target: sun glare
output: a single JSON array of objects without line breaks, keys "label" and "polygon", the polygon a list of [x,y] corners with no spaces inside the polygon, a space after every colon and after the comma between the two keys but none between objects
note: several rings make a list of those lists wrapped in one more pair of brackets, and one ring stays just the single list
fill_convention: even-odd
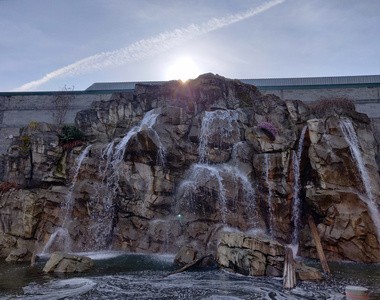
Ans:
[{"label": "sun glare", "polygon": [[167,76],[166,76],[168,80],[181,80],[182,82],[186,82],[187,80],[195,78],[199,75],[200,71],[198,67],[194,61],[189,57],[182,57],[180,58],[179,58],[170,65],[167,70]]}]

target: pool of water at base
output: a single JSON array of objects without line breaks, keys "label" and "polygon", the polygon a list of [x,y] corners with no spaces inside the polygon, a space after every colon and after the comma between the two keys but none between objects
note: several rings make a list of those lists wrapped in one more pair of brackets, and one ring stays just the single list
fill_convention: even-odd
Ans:
[{"label": "pool of water at base", "polygon": [[[95,264],[89,272],[78,274],[44,274],[42,270],[47,258],[41,258],[33,268],[23,263],[16,264],[0,263],[0,299],[87,299],[203,299],[212,300],[263,299],[345,299],[344,290],[347,285],[357,285],[369,288],[371,295],[370,299],[380,299],[380,264],[374,264],[369,265],[353,263],[329,263],[334,275],[320,283],[312,282],[298,282],[297,287],[289,291],[282,288],[282,278],[251,277],[235,274],[214,268],[170,274],[176,267],[173,263],[173,255],[152,255],[134,254],[119,252],[85,253],[93,259]],[[319,266],[316,261],[308,261],[309,265]]]}]

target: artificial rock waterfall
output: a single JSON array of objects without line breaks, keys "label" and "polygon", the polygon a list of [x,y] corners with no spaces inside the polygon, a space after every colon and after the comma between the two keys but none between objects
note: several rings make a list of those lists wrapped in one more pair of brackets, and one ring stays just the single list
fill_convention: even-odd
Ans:
[{"label": "artificial rock waterfall", "polygon": [[310,214],[317,224],[324,250],[329,260],[349,260],[367,262],[380,262],[379,235],[380,178],[376,162],[377,148],[368,118],[340,100],[333,104],[321,101],[318,106],[311,107],[300,101],[283,101],[275,96],[262,94],[253,86],[211,74],[206,74],[185,84],[175,81],[156,86],[137,85],[134,93],[115,93],[112,100],[105,102],[94,102],[92,109],[78,112],[75,125],[85,134],[86,141],[71,149],[62,145],[57,134],[59,127],[48,124],[34,124],[23,129],[19,139],[15,140],[4,159],[3,188],[0,195],[0,256],[9,258],[16,253],[20,259],[29,259],[31,253],[51,252],[56,250],[79,251],[110,249],[138,252],[163,252],[180,253],[192,251],[195,257],[216,253],[222,235],[233,233],[265,235],[271,245],[298,244],[298,255],[316,258],[316,250],[306,220]]}]

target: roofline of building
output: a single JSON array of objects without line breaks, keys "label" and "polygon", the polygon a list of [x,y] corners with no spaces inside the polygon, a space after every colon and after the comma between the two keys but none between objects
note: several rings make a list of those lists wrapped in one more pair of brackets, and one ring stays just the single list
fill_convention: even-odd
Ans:
[{"label": "roofline of building", "polygon": [[[255,85],[258,89],[265,90],[301,89],[309,89],[344,88],[365,88],[380,87],[380,75],[361,75],[357,76],[343,76],[321,77],[309,77],[287,78],[271,78],[249,79],[238,79],[245,83]],[[138,81],[134,82],[98,82],[93,84],[85,90],[81,91],[44,91],[22,92],[0,92],[0,96],[27,96],[61,94],[86,95],[87,94],[108,94],[118,92],[132,92],[134,89],[136,84],[143,84],[156,85],[162,84],[169,81]],[[124,86],[126,88],[119,88]]]}]

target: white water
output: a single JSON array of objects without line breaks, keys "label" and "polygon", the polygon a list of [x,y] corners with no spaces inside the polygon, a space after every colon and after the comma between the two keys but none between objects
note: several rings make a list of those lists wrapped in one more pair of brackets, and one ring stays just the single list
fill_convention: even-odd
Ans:
[{"label": "white water", "polygon": [[158,156],[157,161],[162,164],[165,162],[165,150],[161,142],[157,133],[153,128],[159,115],[160,114],[153,113],[153,109],[145,114],[139,125],[132,128],[128,132],[116,146],[112,154],[112,158],[111,165],[113,173],[109,181],[111,181],[115,186],[115,188],[118,188],[119,176],[121,163],[124,157],[127,145],[131,139],[133,137],[142,130],[147,128],[152,130],[154,133],[156,138],[156,142],[158,145]]},{"label": "white water", "polygon": [[248,224],[251,228],[258,226],[258,213],[256,199],[256,194],[254,189],[249,179],[238,167],[227,164],[223,164],[221,167],[223,171],[227,172],[227,173],[233,180],[235,188],[238,188],[240,184],[243,194],[243,198],[238,191],[235,195],[235,202],[242,198],[245,203],[247,213],[250,217]]},{"label": "white water", "polygon": [[64,210],[65,214],[64,220],[62,226],[63,228],[67,227],[68,223],[71,219],[71,215],[73,207],[74,201],[72,195],[74,191],[75,186],[77,182],[78,177],[81,166],[84,159],[88,154],[92,145],[90,145],[85,148],[77,158],[76,161],[76,165],[74,171],[74,173],[71,185],[69,189],[69,192],[65,198],[65,200],[62,206],[63,210]]},{"label": "white water", "polygon": [[304,126],[300,135],[298,147],[297,152],[293,152],[293,158],[292,156],[293,163],[294,177],[293,196],[292,213],[293,229],[291,247],[293,251],[293,256],[297,256],[296,255],[298,251],[299,239],[300,222],[301,210],[301,203],[299,195],[301,190],[300,173],[300,164],[302,156],[304,138],[308,126]]},{"label": "white water", "polygon": [[92,204],[90,210],[91,211],[92,225],[88,229],[94,240],[93,245],[89,248],[94,249],[105,249],[109,243],[109,239],[112,233],[114,216],[114,207],[113,203],[117,193],[120,190],[119,181],[123,171],[122,164],[127,146],[131,139],[140,131],[148,129],[153,133],[155,143],[158,147],[157,163],[164,166],[165,160],[165,150],[156,131],[154,129],[158,115],[151,110],[145,114],[139,125],[132,127],[116,146],[113,141],[107,145],[102,152],[103,168],[100,164],[99,169],[102,183],[98,186],[96,195],[91,201]]},{"label": "white water", "polygon": [[365,196],[364,199],[369,211],[369,213],[375,226],[379,245],[380,245],[380,214],[372,192],[371,183],[369,175],[364,163],[359,144],[358,138],[352,123],[350,119],[344,119],[340,121],[341,129],[345,139],[349,145],[351,153],[355,161],[357,167],[360,173],[366,194],[366,198]]},{"label": "white water", "polygon": [[68,232],[68,230],[69,229],[60,227],[51,235],[48,241],[44,246],[41,252],[42,255],[47,253],[53,244],[53,243],[58,244],[61,251],[69,252],[71,249],[71,239]]},{"label": "white water", "polygon": [[206,164],[195,164],[191,166],[189,175],[187,179],[180,185],[179,189],[184,191],[185,198],[190,198],[190,207],[189,208],[195,211],[198,205],[194,196],[199,188],[207,183],[209,188],[215,181],[218,195],[219,207],[221,217],[223,224],[226,224],[227,206],[226,192],[225,188],[223,184],[223,179],[221,175],[220,168]]},{"label": "white water", "polygon": [[223,144],[234,136],[238,137],[239,131],[237,120],[238,120],[238,114],[236,111],[226,110],[217,110],[213,111],[206,111],[204,116],[202,120],[200,136],[200,141],[198,150],[199,158],[200,163],[208,163],[208,152],[207,148],[210,147],[209,142],[211,137],[217,144],[212,146],[219,148],[219,149],[223,148]]},{"label": "white water", "polygon": [[264,153],[265,173],[265,179],[268,191],[267,200],[268,209],[269,217],[269,234],[272,238],[274,235],[273,227],[274,225],[274,218],[273,209],[274,211],[273,204],[273,195],[271,183],[269,179],[269,172],[271,165],[270,158],[268,153]]},{"label": "white water", "polygon": [[227,164],[212,165],[204,164],[195,164],[191,166],[187,179],[180,184],[179,189],[183,201],[186,201],[187,207],[190,210],[195,211],[202,205],[196,201],[198,201],[195,196],[201,187],[205,186],[213,188],[217,191],[220,216],[223,224],[227,225],[227,216],[229,212],[227,206],[227,198],[224,178],[231,180],[236,188],[238,188],[240,184],[243,195],[239,195],[239,189],[234,190],[235,200],[244,199],[246,207],[247,214],[251,216],[252,226],[257,225],[257,210],[255,198],[255,191],[246,175],[241,172],[238,168]]},{"label": "white water", "polygon": [[71,185],[68,193],[62,205],[61,205],[64,215],[63,221],[61,227],[57,228],[55,232],[51,235],[48,241],[44,246],[42,250],[42,254],[46,254],[49,250],[52,245],[57,241],[61,249],[67,252],[71,251],[71,239],[68,231],[68,227],[70,223],[74,203],[73,194],[80,170],[82,163],[88,154],[90,150],[92,145],[88,145],[76,159],[76,165],[74,169],[74,173]]},{"label": "white water", "polygon": [[97,284],[94,280],[83,278],[72,278],[68,279],[54,280],[43,285],[31,284],[23,288],[26,298],[22,299],[37,300],[48,300],[69,299],[66,297],[77,297],[90,291],[94,289]]},{"label": "white water", "polygon": [[[241,199],[245,200],[245,212],[250,216],[251,226],[256,226],[258,217],[257,212],[255,191],[249,179],[237,166],[236,154],[233,150],[234,143],[238,142],[239,138],[238,116],[238,112],[230,110],[216,110],[214,111],[206,111],[202,120],[199,141],[198,153],[200,163],[192,165],[190,169],[187,178],[179,185],[179,194],[181,194],[181,200],[179,205],[185,201],[185,205],[188,210],[195,212],[204,207],[199,201],[203,199],[196,199],[196,195],[204,186],[208,190],[216,191],[218,199],[220,217],[223,224],[227,226],[227,216],[229,212],[227,204],[226,184],[233,184],[229,189],[235,189],[230,193],[234,198],[229,200],[229,205],[235,206],[237,201]],[[218,149],[231,148],[232,158],[231,163],[215,164],[212,165],[208,164],[208,149],[211,147]]]}]

